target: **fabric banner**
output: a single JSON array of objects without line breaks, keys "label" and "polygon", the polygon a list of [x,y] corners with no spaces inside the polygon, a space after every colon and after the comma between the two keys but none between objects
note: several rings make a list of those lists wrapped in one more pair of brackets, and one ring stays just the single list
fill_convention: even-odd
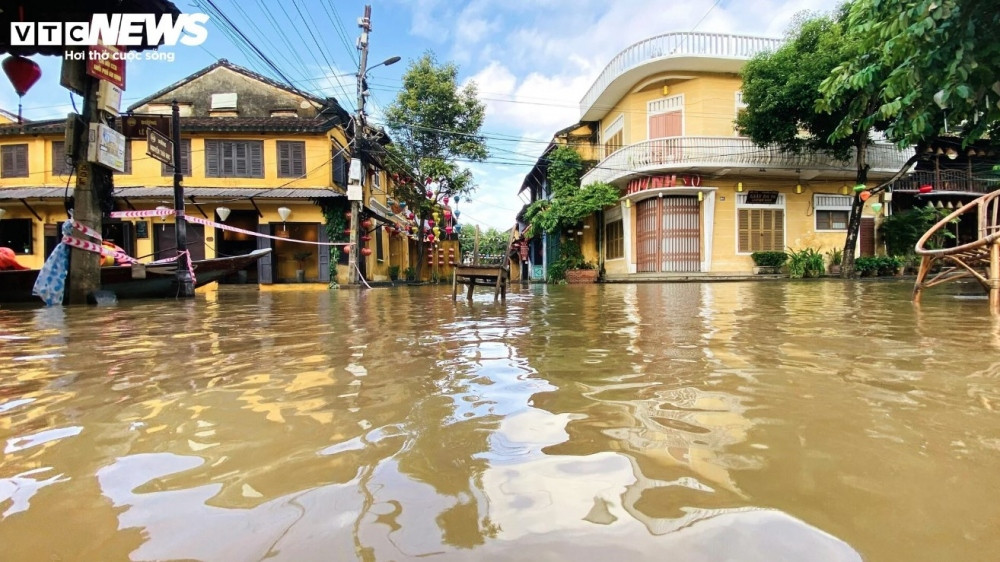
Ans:
[{"label": "fabric banner", "polygon": [[175,214],[173,209],[156,209],[154,210],[141,210],[119,211],[110,212],[109,216],[113,218],[131,218],[154,217],[163,217]]}]

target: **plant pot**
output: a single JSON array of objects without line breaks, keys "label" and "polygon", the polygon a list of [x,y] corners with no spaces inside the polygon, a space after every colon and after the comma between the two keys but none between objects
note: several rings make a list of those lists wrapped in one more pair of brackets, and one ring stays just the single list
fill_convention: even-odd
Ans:
[{"label": "plant pot", "polygon": [[566,283],[573,284],[595,283],[598,276],[598,271],[595,269],[570,269],[565,272]]},{"label": "plant pot", "polygon": [[831,264],[829,267],[829,273],[832,275],[840,275],[841,273],[841,265],[837,264]]},{"label": "plant pot", "polygon": [[301,270],[296,270],[295,274],[296,282],[300,283],[304,283],[305,281],[305,271],[300,269]]}]

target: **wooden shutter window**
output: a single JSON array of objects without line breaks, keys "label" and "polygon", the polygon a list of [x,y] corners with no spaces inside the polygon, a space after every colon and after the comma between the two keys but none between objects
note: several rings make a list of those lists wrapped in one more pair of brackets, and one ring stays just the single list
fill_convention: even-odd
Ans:
[{"label": "wooden shutter window", "polygon": [[305,143],[301,141],[277,141],[278,163],[278,177],[300,177],[305,174],[304,157],[304,149]]},{"label": "wooden shutter window", "polygon": [[220,141],[206,140],[205,145],[206,173],[206,177],[221,177],[221,166]]},{"label": "wooden shutter window", "polygon": [[52,171],[54,175],[61,176],[65,176],[70,175],[72,167],[68,161],[65,151],[65,145],[64,141],[54,141],[52,144]]},{"label": "wooden shutter window", "polygon": [[751,253],[750,238],[749,218],[750,210],[748,209],[740,209],[738,212],[738,252],[743,253]]},{"label": "wooden shutter window", "polygon": [[[191,162],[190,158],[191,148],[191,139],[181,139],[181,174],[188,178],[191,174]],[[161,175],[166,176],[172,176],[174,172],[173,167],[161,162]],[[206,141],[206,148],[207,146],[210,141]]]},{"label": "wooden shutter window", "polygon": [[248,145],[249,159],[249,177],[262,178],[264,177],[263,170],[263,141],[251,141],[244,144]]},{"label": "wooden shutter window", "polygon": [[28,177],[28,144],[5,145],[0,152],[0,177]]}]

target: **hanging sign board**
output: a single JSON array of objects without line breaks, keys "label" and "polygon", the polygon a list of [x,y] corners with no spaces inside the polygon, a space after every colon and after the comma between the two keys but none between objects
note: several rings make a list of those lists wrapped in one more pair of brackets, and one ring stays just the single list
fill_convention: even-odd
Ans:
[{"label": "hanging sign board", "polygon": [[754,191],[752,190],[747,192],[746,199],[746,204],[751,204],[772,205],[777,203],[778,195],[778,191]]},{"label": "hanging sign board", "polygon": [[103,45],[91,46],[88,52],[86,70],[87,74],[95,78],[108,81],[122,90],[125,90],[125,67],[124,52],[113,46]]},{"label": "hanging sign board", "polygon": [[121,117],[122,133],[128,138],[146,139],[148,129],[154,129],[161,134],[169,137],[170,133],[170,116],[162,115],[127,115]]},{"label": "hanging sign board", "polygon": [[147,130],[147,155],[170,166],[174,166],[173,152],[173,142],[165,136],[151,128]]}]

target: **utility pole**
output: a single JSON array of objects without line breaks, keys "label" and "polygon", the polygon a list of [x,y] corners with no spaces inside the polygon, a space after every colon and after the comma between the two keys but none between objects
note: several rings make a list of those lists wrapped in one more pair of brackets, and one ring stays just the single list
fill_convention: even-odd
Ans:
[{"label": "utility pole", "polygon": [[363,199],[365,183],[367,173],[364,163],[362,148],[362,140],[365,129],[365,93],[364,89],[365,75],[367,71],[368,35],[371,30],[371,6],[366,4],[363,17],[358,20],[358,24],[362,31],[358,41],[358,48],[360,52],[360,59],[357,80],[357,109],[354,124],[354,149],[352,153],[352,158],[357,157],[360,162],[360,196],[351,199],[350,245],[349,258],[349,284],[359,284],[359,233],[361,218],[361,199]]},{"label": "utility pole", "polygon": [[[77,121],[77,150],[74,159],[77,179],[74,191],[73,219],[99,232],[102,230],[102,211],[100,203],[102,199],[110,197],[112,177],[111,170],[87,160],[89,142],[99,142],[96,138],[90,141],[89,128],[91,123],[101,123],[105,122],[97,103],[99,80],[86,75],[84,80],[85,90],[83,105],[83,119]],[[70,304],[87,304],[88,296],[100,288],[100,258],[98,254],[71,247],[68,280],[68,300]]]},{"label": "utility pole", "polygon": [[176,276],[177,290],[177,295],[181,297],[194,297],[194,281],[189,270],[190,254],[186,253],[187,244],[185,212],[185,204],[182,183],[181,147],[179,105],[175,99],[172,103],[172,129],[174,172],[173,181],[175,220],[175,238],[178,255]]}]

